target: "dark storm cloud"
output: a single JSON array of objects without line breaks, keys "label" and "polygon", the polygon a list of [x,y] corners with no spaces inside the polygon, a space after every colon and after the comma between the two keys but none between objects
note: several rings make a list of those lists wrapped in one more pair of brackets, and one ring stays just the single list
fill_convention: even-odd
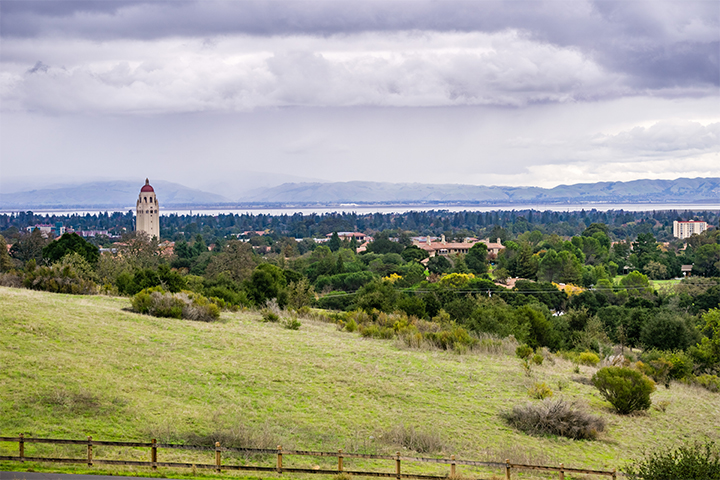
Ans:
[{"label": "dark storm cloud", "polygon": [[663,89],[704,85],[720,85],[720,9],[715,1],[677,2],[649,1],[547,1],[322,1],[217,1],[205,2],[183,1],[24,1],[5,0],[0,3],[0,30],[3,37],[18,38],[53,36],[101,40],[124,39],[150,40],[177,36],[202,37],[241,34],[266,36],[281,35],[329,35],[368,32],[421,31],[452,32],[501,32],[509,29],[521,31],[529,39],[566,48],[576,48],[608,70],[628,75],[628,84],[633,88]]}]

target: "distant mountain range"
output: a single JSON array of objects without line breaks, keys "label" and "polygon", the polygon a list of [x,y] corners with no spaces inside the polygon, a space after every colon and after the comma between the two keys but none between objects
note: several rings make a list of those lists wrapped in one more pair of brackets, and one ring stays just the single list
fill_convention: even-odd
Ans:
[{"label": "distant mountain range", "polygon": [[682,178],[674,180],[639,180],[627,182],[604,182],[587,184],[562,185],[549,189],[530,187],[478,186],[470,185],[362,182],[326,183],[290,183],[267,189],[254,195],[243,198],[243,202],[274,203],[322,203],[326,204],[345,203],[435,203],[490,204],[505,205],[535,203],[539,204],[611,202],[652,203],[720,201],[720,178]]},{"label": "distant mountain range", "polygon": [[[639,180],[627,182],[603,182],[587,184],[562,185],[549,189],[534,187],[515,187],[436,184],[365,182],[303,183],[290,183],[255,191],[233,200],[221,195],[190,188],[176,183],[157,181],[152,182],[162,207],[254,206],[311,205],[369,204],[466,205],[487,205],[508,206],[525,204],[546,205],[589,203],[720,203],[720,178],[681,178],[674,180]],[[21,210],[65,208],[91,209],[114,208],[133,208],[141,185],[128,181],[97,182],[11,193],[0,193],[0,210]]]},{"label": "distant mountain range", "polygon": [[[78,208],[90,210],[100,208],[134,208],[142,185],[136,181],[113,181],[109,182],[95,182],[11,193],[0,193],[0,209],[7,210],[30,210],[40,208]],[[182,205],[197,205],[220,204],[230,202],[227,198],[219,195],[189,188],[176,183],[161,181],[153,181],[152,184],[158,194],[161,206]]]}]

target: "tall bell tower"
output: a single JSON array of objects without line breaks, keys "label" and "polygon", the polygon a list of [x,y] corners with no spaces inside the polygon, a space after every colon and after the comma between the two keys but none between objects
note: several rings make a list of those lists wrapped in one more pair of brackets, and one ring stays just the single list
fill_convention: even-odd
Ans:
[{"label": "tall bell tower", "polygon": [[149,183],[149,181],[146,177],[145,185],[141,188],[138,200],[136,206],[136,231],[143,231],[151,238],[156,236],[160,240],[159,217],[159,204],[153,187]]}]

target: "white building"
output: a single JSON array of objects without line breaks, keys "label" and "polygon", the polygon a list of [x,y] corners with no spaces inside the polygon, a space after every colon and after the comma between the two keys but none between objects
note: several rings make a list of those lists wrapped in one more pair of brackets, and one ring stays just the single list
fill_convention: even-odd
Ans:
[{"label": "white building", "polygon": [[38,224],[31,226],[29,226],[25,229],[29,232],[36,230],[40,231],[44,237],[58,237],[66,233],[66,228],[60,223],[56,223],[55,225],[47,224]]},{"label": "white building", "polygon": [[147,177],[145,184],[141,189],[136,206],[136,232],[144,231],[150,238],[155,237],[160,238],[159,219],[159,204],[153,188],[149,183]]},{"label": "white building", "polygon": [[673,221],[673,236],[677,238],[684,239],[689,237],[694,234],[699,234],[707,230],[707,223],[703,221]]}]

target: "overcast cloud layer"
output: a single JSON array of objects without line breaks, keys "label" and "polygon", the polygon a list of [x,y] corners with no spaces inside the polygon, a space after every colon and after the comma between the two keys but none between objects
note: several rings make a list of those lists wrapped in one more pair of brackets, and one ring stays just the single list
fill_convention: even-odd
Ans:
[{"label": "overcast cloud layer", "polygon": [[553,186],[561,183],[720,175],[720,8],[717,2],[607,1],[381,1],[238,1],[208,2],[23,1],[1,0],[0,5],[1,190],[17,190],[18,183],[39,184],[70,179],[155,177],[201,188],[215,187],[227,195],[241,188],[248,171],[327,180],[369,180]]}]

